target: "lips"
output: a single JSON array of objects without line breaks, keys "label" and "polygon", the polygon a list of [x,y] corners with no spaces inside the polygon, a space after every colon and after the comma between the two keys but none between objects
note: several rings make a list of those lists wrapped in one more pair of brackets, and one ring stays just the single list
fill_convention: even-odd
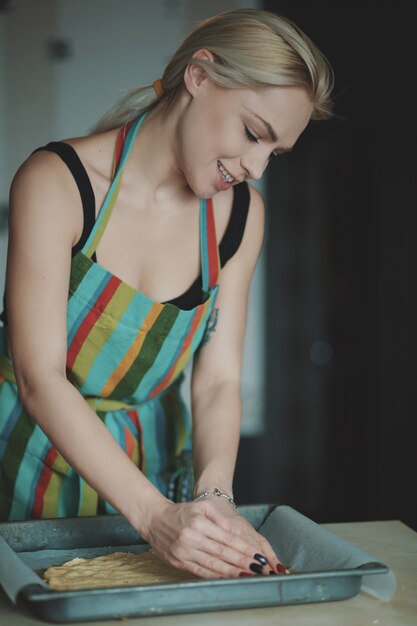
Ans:
[{"label": "lips", "polygon": [[216,182],[215,184],[218,191],[226,190],[230,188],[232,185],[234,181],[234,179],[232,179],[230,173],[229,176],[230,178],[226,179],[226,178],[223,174],[220,168],[221,163],[218,160],[216,170]]},{"label": "lips", "polygon": [[218,160],[217,163],[220,170],[226,182],[231,183],[232,183],[236,180],[235,179],[231,173],[227,170],[221,162],[222,161]]}]

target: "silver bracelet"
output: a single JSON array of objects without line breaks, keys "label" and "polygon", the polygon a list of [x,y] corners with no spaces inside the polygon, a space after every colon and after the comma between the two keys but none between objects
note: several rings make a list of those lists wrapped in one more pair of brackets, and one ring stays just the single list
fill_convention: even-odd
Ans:
[{"label": "silver bracelet", "polygon": [[238,508],[234,501],[229,495],[217,488],[216,488],[212,491],[210,491],[204,492],[200,494],[193,499],[193,502],[196,502],[207,496],[212,495],[213,495],[226,498],[235,509],[237,512]]}]

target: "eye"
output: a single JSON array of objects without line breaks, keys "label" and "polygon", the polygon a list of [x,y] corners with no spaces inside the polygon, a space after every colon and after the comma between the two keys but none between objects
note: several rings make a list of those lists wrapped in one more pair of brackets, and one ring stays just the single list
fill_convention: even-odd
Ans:
[{"label": "eye", "polygon": [[258,143],[259,140],[258,139],[255,135],[252,134],[246,125],[244,125],[244,133],[246,138],[250,141],[252,141]]}]

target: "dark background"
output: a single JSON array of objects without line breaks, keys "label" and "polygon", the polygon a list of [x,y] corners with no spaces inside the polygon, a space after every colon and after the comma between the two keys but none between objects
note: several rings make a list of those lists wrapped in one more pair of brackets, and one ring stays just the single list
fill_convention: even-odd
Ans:
[{"label": "dark background", "polygon": [[235,478],[235,497],[239,503],[285,502],[318,522],[399,519],[417,531],[415,404],[415,331],[416,312],[414,292],[414,214],[417,206],[416,89],[417,42],[412,2],[313,2],[290,0],[265,3],[263,7],[289,17],[308,34],[330,60],[336,75],[336,120],[310,123],[293,152],[272,162],[267,176],[266,299],[266,428],[263,436],[241,439]]}]

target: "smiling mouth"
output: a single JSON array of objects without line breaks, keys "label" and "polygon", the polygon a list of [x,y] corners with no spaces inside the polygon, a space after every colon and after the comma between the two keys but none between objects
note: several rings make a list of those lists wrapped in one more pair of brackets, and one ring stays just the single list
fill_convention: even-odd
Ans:
[{"label": "smiling mouth", "polygon": [[224,179],[227,183],[231,183],[235,180],[231,174],[225,169],[219,160],[218,159],[217,164],[222,175]]}]

